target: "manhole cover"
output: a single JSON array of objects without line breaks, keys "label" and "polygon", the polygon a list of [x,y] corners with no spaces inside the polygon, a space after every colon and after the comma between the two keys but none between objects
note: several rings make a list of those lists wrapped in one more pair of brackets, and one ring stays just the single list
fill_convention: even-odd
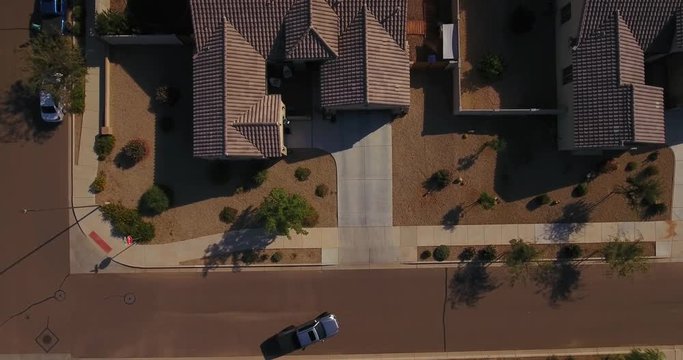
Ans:
[{"label": "manhole cover", "polygon": [[130,305],[134,303],[135,303],[136,299],[135,295],[131,293],[128,293],[124,295],[124,303]]},{"label": "manhole cover", "polygon": [[57,301],[61,301],[65,300],[66,296],[66,293],[62,290],[57,290],[54,295],[54,297]]},{"label": "manhole cover", "polygon": [[50,351],[59,341],[58,337],[48,328],[45,328],[35,339],[36,342],[46,353]]}]

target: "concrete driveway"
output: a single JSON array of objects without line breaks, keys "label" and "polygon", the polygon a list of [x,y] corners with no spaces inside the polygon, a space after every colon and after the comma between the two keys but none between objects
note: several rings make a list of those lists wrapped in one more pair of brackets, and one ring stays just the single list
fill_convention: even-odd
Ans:
[{"label": "concrete driveway", "polygon": [[313,146],[330,152],[335,159],[337,167],[338,201],[339,249],[338,258],[340,264],[397,262],[400,256],[400,249],[392,230],[393,221],[392,186],[392,155],[391,116],[388,112],[374,111],[358,111],[338,113],[335,123],[318,118],[313,120],[312,140]]}]

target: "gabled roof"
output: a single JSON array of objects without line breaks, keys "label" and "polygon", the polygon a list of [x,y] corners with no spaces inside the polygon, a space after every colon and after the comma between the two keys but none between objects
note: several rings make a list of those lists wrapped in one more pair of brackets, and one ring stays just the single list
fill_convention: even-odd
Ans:
[{"label": "gabled roof", "polygon": [[664,128],[663,89],[645,85],[644,62],[645,54],[649,51],[655,53],[668,52],[678,31],[666,35],[667,29],[676,29],[673,22],[674,10],[680,8],[683,0],[663,0],[655,2],[646,2],[638,0],[586,0],[577,47],[573,54],[574,106],[574,120],[575,146],[579,148],[615,148],[627,146],[627,143],[665,143]]},{"label": "gabled roof", "polygon": [[285,58],[289,60],[298,60],[331,59],[337,57],[339,32],[339,19],[334,11],[325,0],[298,0],[287,13],[284,21],[285,35]]},{"label": "gabled roof", "polygon": [[350,106],[361,104],[366,105],[409,106],[410,101],[409,90],[409,59],[405,49],[405,43],[402,48],[380,23],[375,15],[370,11],[369,7],[362,6],[353,21],[347,24],[342,33],[340,41],[340,51],[342,55],[337,59],[325,62],[321,67],[321,105],[328,108]]},{"label": "gabled roof", "polygon": [[[275,156],[273,149],[281,150],[281,146],[279,136],[274,138],[275,143],[265,142],[259,131],[240,131],[243,126],[277,128],[280,120],[281,101],[279,96],[266,96],[265,71],[265,60],[242,36],[228,20],[224,19],[220,26],[208,39],[203,49],[196,54],[194,61],[194,103],[193,126],[194,150],[195,156],[211,157],[230,156],[245,156],[254,157]],[[273,137],[266,137],[268,141]]]}]

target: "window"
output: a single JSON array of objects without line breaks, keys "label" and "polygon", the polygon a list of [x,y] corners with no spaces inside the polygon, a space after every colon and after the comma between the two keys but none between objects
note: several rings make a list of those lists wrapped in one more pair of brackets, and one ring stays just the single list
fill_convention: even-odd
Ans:
[{"label": "window", "polygon": [[565,67],[562,71],[562,83],[563,85],[572,82],[572,65]]},{"label": "window", "polygon": [[560,11],[561,23],[563,24],[570,20],[571,18],[571,2],[563,6]]}]

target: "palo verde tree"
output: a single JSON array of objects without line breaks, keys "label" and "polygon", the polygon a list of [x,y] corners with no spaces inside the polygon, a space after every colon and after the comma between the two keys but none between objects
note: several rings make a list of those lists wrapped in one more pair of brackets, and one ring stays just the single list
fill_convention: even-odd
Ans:
[{"label": "palo verde tree", "polygon": [[644,248],[638,239],[634,241],[629,241],[626,237],[618,236],[613,238],[602,248],[602,253],[604,260],[609,266],[611,271],[619,276],[623,277],[632,275],[638,271],[643,272],[647,270],[648,266],[644,253]]},{"label": "palo verde tree", "polygon": [[532,245],[525,242],[521,239],[510,239],[511,251],[505,256],[505,264],[510,272],[512,285],[520,278],[524,279],[528,273],[531,264],[537,259],[539,254],[537,249],[532,246]]},{"label": "palo verde tree", "polygon": [[307,220],[314,217],[317,218],[317,214],[314,208],[301,196],[297,194],[291,194],[280,188],[275,188],[266,196],[257,211],[257,216],[263,223],[266,231],[272,235],[282,235],[290,237],[290,230],[294,230],[298,234],[308,234],[302,227],[307,225]]},{"label": "palo verde tree", "polygon": [[51,35],[42,33],[31,40],[28,55],[30,75],[29,82],[29,86],[32,91],[37,93],[41,89],[49,92],[59,99],[67,99],[72,89],[83,81],[86,71],[84,59],[79,50],[72,45],[68,37]]}]

